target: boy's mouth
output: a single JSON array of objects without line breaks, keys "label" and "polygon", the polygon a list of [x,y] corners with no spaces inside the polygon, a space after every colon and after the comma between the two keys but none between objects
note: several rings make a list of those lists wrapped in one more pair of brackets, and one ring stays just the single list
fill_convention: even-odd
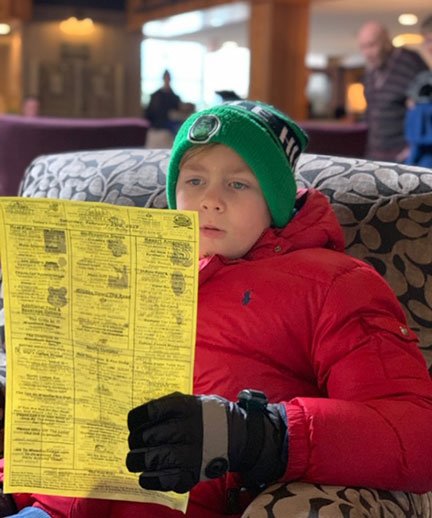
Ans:
[{"label": "boy's mouth", "polygon": [[200,227],[200,231],[203,236],[212,238],[223,237],[221,236],[225,234],[225,231],[217,227],[210,225],[205,225]]}]

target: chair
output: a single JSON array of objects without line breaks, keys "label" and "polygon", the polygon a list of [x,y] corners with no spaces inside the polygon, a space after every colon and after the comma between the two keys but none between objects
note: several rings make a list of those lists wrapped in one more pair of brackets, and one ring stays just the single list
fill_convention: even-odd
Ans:
[{"label": "chair", "polygon": [[[300,159],[297,175],[298,184],[302,187],[315,187],[328,196],[345,233],[347,252],[371,264],[385,277],[396,293],[406,313],[410,325],[418,334],[420,347],[430,368],[432,362],[432,172],[427,169],[389,163],[379,163],[366,160],[306,154]],[[117,149],[50,155],[36,158],[26,171],[19,191],[22,196],[45,197],[100,201],[118,204],[166,208],[165,175],[170,153],[167,149]],[[243,518],[283,517],[308,518],[378,517],[382,516],[432,518],[432,492],[422,495],[400,492],[358,488],[313,485],[295,482],[272,486],[258,496],[244,513]]]}]

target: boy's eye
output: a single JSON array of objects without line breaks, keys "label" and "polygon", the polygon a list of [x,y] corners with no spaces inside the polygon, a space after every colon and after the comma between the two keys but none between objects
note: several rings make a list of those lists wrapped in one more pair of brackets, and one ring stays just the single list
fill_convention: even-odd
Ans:
[{"label": "boy's eye", "polygon": [[185,183],[192,185],[199,185],[201,184],[201,180],[198,178],[192,178],[186,181],[188,182]]},{"label": "boy's eye", "polygon": [[243,190],[247,188],[247,186],[245,183],[238,181],[233,181],[232,183],[231,181],[231,186],[236,190]]}]

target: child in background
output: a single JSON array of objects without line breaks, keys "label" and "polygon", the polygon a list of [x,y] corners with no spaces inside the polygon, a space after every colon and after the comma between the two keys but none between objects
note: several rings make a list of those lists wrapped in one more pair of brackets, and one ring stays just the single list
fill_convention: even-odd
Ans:
[{"label": "child in background", "polygon": [[407,111],[405,121],[405,138],[409,146],[409,153],[405,161],[406,164],[430,168],[432,167],[432,71],[430,71],[419,75],[417,79],[410,89],[410,102]]},{"label": "child in background", "polygon": [[[409,146],[409,153],[405,161],[406,164],[432,168],[432,70],[420,72],[408,89],[408,105],[405,120],[405,138]],[[432,63],[432,16],[428,16],[421,24],[420,28],[423,38],[423,47],[431,63]]]},{"label": "child in background", "polygon": [[[315,190],[297,190],[294,175],[296,164],[308,138],[291,119],[268,104],[239,100],[199,112],[186,119],[175,139],[167,179],[168,206],[200,212],[200,276],[194,395],[170,394],[131,410],[128,417],[130,451],[125,462],[129,470],[136,473],[143,489],[191,491],[187,517],[214,518],[229,514],[239,517],[257,492],[273,481],[301,481],[313,483],[371,487],[422,493],[432,489],[432,384],[413,332],[407,326],[400,304],[381,276],[368,265],[345,254],[342,230],[325,196]],[[18,508],[27,516],[60,518],[127,517],[177,517],[181,514],[160,505],[37,495],[13,495]]]},{"label": "child in background", "polygon": [[22,115],[26,117],[37,117],[40,113],[40,101],[38,97],[34,96],[28,96],[24,98],[22,105]]}]

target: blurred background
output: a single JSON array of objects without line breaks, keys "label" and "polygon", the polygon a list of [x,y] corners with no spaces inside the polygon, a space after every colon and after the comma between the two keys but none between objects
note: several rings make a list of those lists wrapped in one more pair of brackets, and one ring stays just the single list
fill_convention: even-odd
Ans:
[{"label": "blurred background", "polygon": [[[252,0],[248,2],[189,0],[93,0],[89,1],[47,0],[0,0],[0,114],[21,113],[23,101],[30,96],[38,99],[38,114],[57,117],[140,117],[153,92],[161,87],[164,69],[170,70],[172,90],[184,101],[199,109],[221,100],[220,91],[232,92],[241,97],[248,96],[272,103],[299,119],[336,120],[347,116],[352,120],[360,120],[364,105],[360,83],[365,66],[356,44],[356,33],[361,24],[370,19],[381,21],[387,26],[397,46],[405,45],[423,52],[418,27],[421,20],[432,13],[431,0],[380,0]],[[410,14],[409,25],[402,25],[401,14]]]}]

